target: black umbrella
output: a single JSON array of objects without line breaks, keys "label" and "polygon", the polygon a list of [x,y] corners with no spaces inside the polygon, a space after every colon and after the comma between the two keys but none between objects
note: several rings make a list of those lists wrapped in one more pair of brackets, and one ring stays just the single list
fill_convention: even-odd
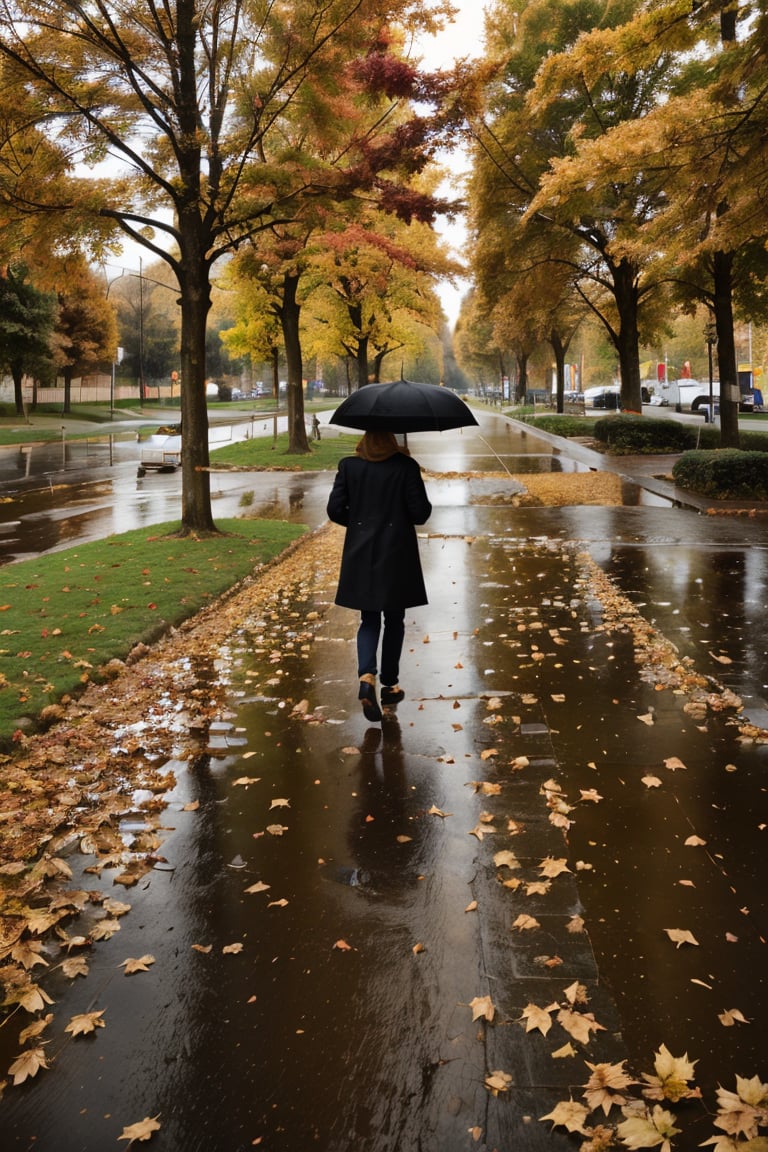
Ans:
[{"label": "black umbrella", "polygon": [[439,431],[461,427],[476,425],[477,421],[468,406],[457,394],[443,386],[399,380],[391,383],[365,385],[342,402],[330,418],[329,423],[355,429],[389,431],[397,434],[425,431]]}]

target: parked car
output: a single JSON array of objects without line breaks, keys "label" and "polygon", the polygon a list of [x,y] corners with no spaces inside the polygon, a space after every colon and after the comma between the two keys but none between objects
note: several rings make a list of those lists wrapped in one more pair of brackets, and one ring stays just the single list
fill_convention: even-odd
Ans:
[{"label": "parked car", "polygon": [[584,393],[584,400],[585,408],[618,410],[620,407],[620,385],[612,385],[610,386],[600,386],[586,389]]}]

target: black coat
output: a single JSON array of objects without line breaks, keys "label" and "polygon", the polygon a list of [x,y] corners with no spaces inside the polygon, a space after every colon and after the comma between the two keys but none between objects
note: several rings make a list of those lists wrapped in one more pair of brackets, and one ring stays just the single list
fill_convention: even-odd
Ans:
[{"label": "black coat", "polygon": [[401,609],[428,603],[420,562],[415,524],[424,524],[432,510],[417,462],[401,452],[382,461],[370,462],[358,457],[347,457],[341,460],[327,506],[327,514],[331,520],[346,527],[336,603],[342,606],[359,610]]}]

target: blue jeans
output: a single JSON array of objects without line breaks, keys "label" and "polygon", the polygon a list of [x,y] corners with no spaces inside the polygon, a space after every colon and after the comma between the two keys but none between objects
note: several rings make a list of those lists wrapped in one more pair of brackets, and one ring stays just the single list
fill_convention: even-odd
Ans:
[{"label": "blue jeans", "polygon": [[385,611],[361,611],[361,620],[357,634],[358,675],[377,674],[377,653],[383,617],[384,624],[381,657],[381,683],[387,686],[395,686],[399,681],[399,663],[405,631],[403,609]]}]

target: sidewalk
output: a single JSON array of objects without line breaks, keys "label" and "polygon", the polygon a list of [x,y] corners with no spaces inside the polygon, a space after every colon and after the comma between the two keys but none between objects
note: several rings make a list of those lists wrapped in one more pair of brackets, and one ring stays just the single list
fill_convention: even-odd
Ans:
[{"label": "sidewalk", "polygon": [[[115,1146],[124,1127],[158,1115],[160,1127],[147,1146],[177,1152],[293,1151],[313,1147],[329,1152],[512,1152],[577,1148],[581,1140],[539,1120],[563,1100],[581,1099],[591,1064],[629,1060],[632,1073],[650,1072],[659,1045],[691,1059],[711,1110],[717,1083],[733,1089],[735,1075],[766,1078],[764,1037],[768,996],[764,867],[764,745],[749,741],[714,708],[726,701],[645,622],[683,587],[667,556],[692,557],[691,586],[716,554],[736,563],[736,527],[673,508],[519,509],[455,502],[455,484],[429,482],[435,510],[421,540],[430,605],[409,614],[402,678],[408,697],[380,726],[366,727],[355,698],[354,614],[332,606],[340,533],[324,529],[222,611],[221,637],[200,650],[193,635],[177,637],[176,666],[193,712],[223,696],[197,754],[183,707],[164,707],[160,680],[153,723],[176,731],[177,754],[156,767],[177,780],[156,820],[155,868],[133,887],[115,886],[116,864],[86,874],[94,855],[67,854],[74,875],[62,889],[99,890],[133,906],[112,936],[86,948],[92,969],[84,980],[54,972],[41,981],[51,998],[50,1069],[6,1092],[0,1106],[2,1146],[50,1152],[98,1152]],[[717,653],[730,644],[730,664],[701,665],[744,680],[749,660],[735,615],[720,620]],[[675,1149],[692,1149],[714,1134],[711,1120],[694,1100],[681,1106]],[[104,1010],[105,1027],[79,1039],[63,1032],[72,1015]],[[765,589],[760,531],[740,524],[752,537],[750,588]],[[3,1071],[15,1056],[25,1013],[0,1031]],[[88,932],[104,911],[96,904],[62,925],[69,939]],[[127,763],[142,755],[140,727],[104,736],[124,748]],[[120,821],[127,840],[149,819],[137,809]],[[52,967],[79,947],[60,942],[45,946]],[[147,971],[125,977],[125,958],[153,956]],[[735,1008],[752,1023],[725,1028],[717,1015]],[[699,943],[676,946],[666,930],[688,931]],[[620,562],[616,583],[604,582],[610,554]],[[483,421],[484,441],[499,447],[495,423]],[[705,625],[691,620],[693,649]]]}]

